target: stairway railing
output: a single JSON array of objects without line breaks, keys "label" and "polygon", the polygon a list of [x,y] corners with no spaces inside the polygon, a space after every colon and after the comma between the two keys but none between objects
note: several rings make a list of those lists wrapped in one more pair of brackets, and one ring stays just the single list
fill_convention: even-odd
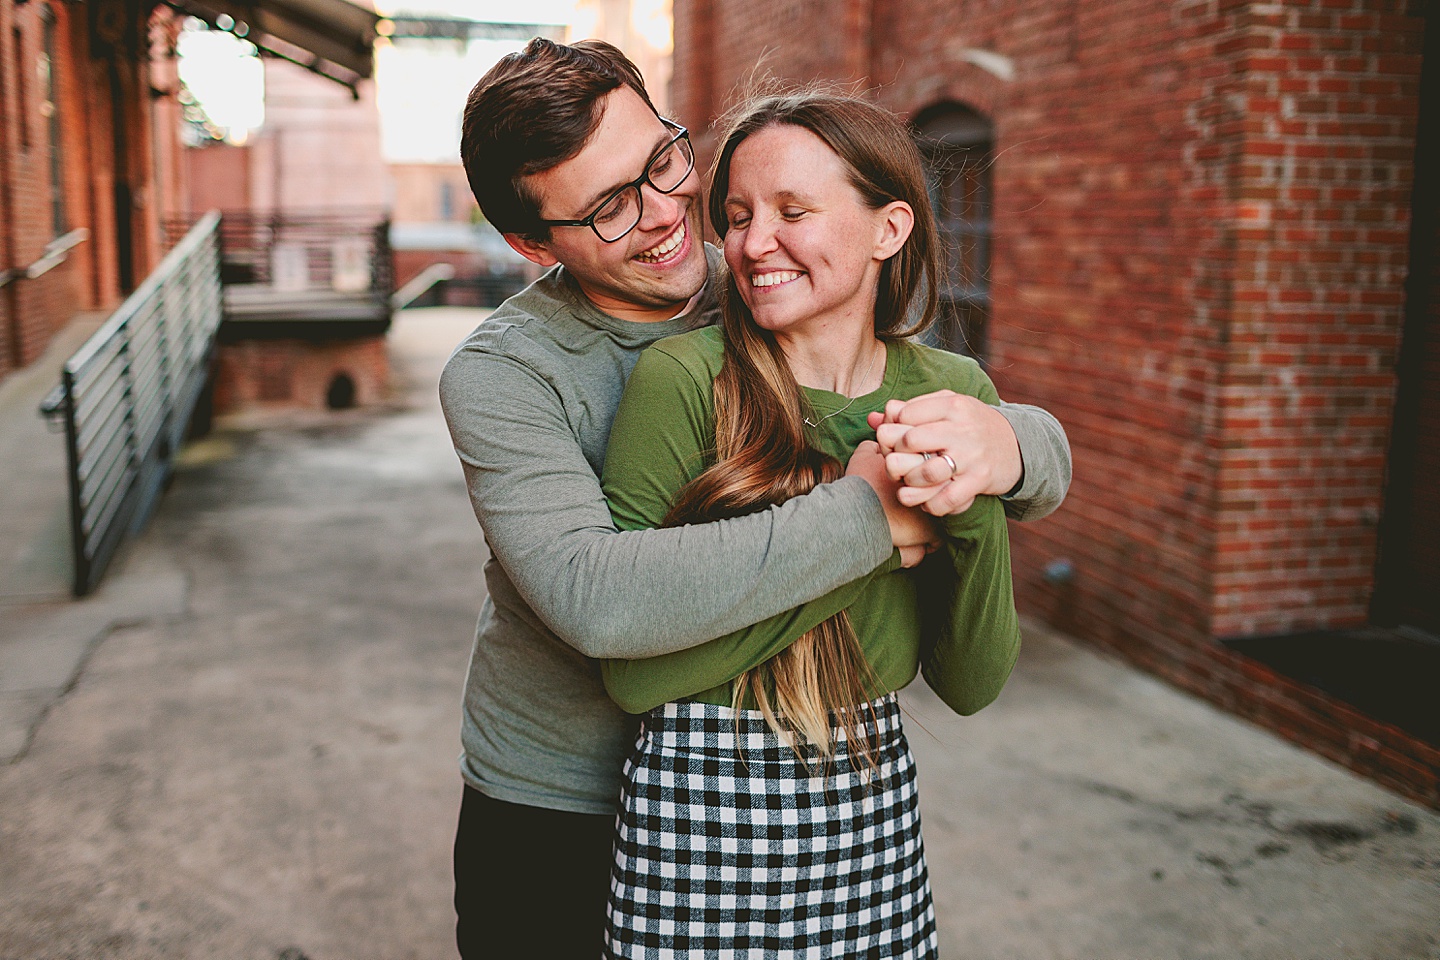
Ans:
[{"label": "stairway railing", "polygon": [[93,590],[121,541],[144,526],[160,497],[209,374],[222,315],[218,213],[211,212],[197,222],[145,280],[62,367],[62,382],[41,405],[42,413],[64,420],[68,454],[72,537],[75,562],[72,592],[79,597]]}]

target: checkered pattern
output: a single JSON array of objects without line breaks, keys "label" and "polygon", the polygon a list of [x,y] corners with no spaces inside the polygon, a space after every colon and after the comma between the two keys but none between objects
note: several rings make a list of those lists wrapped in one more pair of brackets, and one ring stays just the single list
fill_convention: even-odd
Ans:
[{"label": "checkered pattern", "polygon": [[843,738],[829,767],[810,775],[756,711],[741,711],[738,720],[744,763],[737,752],[737,712],[723,706],[672,702],[649,713],[627,766],[612,869],[605,956],[612,958],[854,958],[934,958],[937,953],[936,926],[921,838],[913,759],[902,729],[894,694],[875,701],[879,776],[850,761]]}]

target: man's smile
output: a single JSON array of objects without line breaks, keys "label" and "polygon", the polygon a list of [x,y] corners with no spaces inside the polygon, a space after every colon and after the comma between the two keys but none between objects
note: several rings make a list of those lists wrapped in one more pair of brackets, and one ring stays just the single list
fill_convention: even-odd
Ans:
[{"label": "man's smile", "polygon": [[676,229],[666,238],[654,246],[636,255],[634,259],[647,263],[663,263],[685,244],[688,234],[684,217],[682,218]]}]

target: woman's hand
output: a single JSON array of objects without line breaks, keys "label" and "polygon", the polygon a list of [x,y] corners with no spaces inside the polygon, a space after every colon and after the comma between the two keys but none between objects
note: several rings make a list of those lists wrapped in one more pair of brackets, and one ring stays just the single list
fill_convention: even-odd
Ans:
[{"label": "woman's hand", "polygon": [[1006,418],[994,407],[974,397],[943,389],[908,401],[890,400],[884,412],[868,415],[885,457],[887,476],[903,485],[896,495],[900,504],[917,507],[934,516],[955,515],[969,509],[977,495],[1004,495],[1016,487],[1024,475],[1018,439]]},{"label": "woman's hand", "polygon": [[877,441],[863,441],[856,449],[847,466],[846,475],[859,475],[868,482],[879,496],[891,529],[893,545],[900,549],[902,566],[913,567],[941,544],[940,534],[935,521],[920,510],[902,504],[897,496],[906,489],[886,473],[886,460]]}]

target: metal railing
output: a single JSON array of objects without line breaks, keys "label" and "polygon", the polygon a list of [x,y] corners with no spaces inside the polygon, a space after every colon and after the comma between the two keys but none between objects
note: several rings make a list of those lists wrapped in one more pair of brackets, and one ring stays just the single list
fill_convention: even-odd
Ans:
[{"label": "metal railing", "polygon": [[78,228],[58,237],[45,246],[40,258],[26,267],[0,271],[0,288],[18,279],[36,279],[63,263],[72,249],[89,238],[89,230],[85,228]]},{"label": "metal railing", "polygon": [[453,279],[455,275],[455,267],[448,263],[434,263],[423,269],[420,273],[391,295],[390,305],[393,310],[401,310],[414,304],[429,293],[433,287]]},{"label": "metal railing", "polygon": [[42,404],[42,413],[64,419],[69,464],[72,538],[75,562],[73,592],[77,597],[91,592],[124,536],[141,529],[157,502],[208,376],[222,314],[218,213],[204,216],[172,249],[153,272],[62,367],[62,383]]},{"label": "metal railing", "polygon": [[[327,290],[371,297],[378,302],[387,301],[393,286],[393,261],[389,240],[389,220],[384,211],[359,209],[341,213],[324,211],[227,212],[220,227],[223,253],[222,277],[226,287],[264,286],[281,291]],[[175,237],[189,230],[194,221],[182,218],[167,220],[163,225],[167,236]]]}]

